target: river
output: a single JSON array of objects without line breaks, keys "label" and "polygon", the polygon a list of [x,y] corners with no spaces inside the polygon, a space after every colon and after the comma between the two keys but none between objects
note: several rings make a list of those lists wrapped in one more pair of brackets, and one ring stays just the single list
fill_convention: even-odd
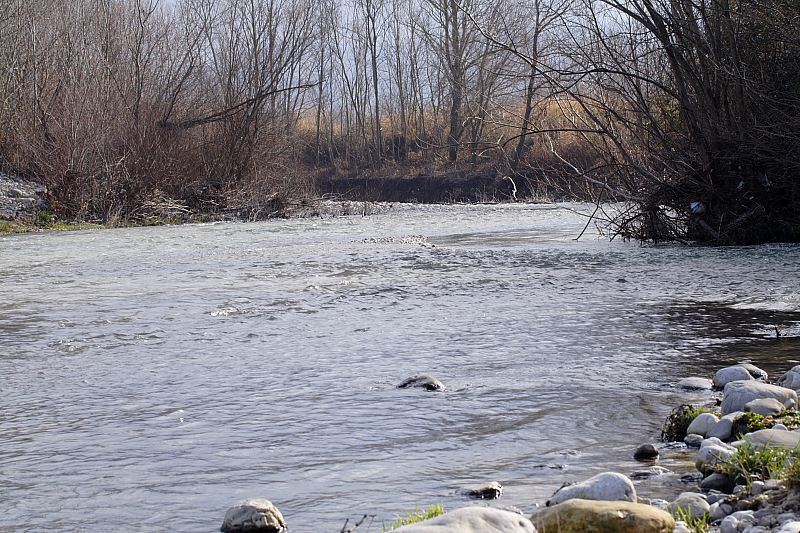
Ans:
[{"label": "river", "polygon": [[[709,374],[721,365],[747,359],[774,373],[798,363],[800,247],[781,245],[721,248],[642,245],[599,237],[593,227],[578,241],[589,205],[397,206],[380,215],[19,235],[0,238],[0,531],[216,531],[227,507],[241,498],[264,497],[278,504],[294,532],[339,532],[346,518],[376,515],[368,532],[379,532],[381,522],[435,502],[451,509],[468,503],[459,490],[486,481],[501,481],[506,494],[492,506],[515,506],[529,513],[559,486],[610,469],[628,474],[641,467],[631,457],[638,443],[656,441],[662,420],[688,396],[669,386],[684,376]],[[445,394],[395,388],[397,383],[416,372],[430,372],[448,385]],[[639,495],[651,497],[682,490],[673,484],[640,483]],[[667,454],[666,466],[689,468]]]}]

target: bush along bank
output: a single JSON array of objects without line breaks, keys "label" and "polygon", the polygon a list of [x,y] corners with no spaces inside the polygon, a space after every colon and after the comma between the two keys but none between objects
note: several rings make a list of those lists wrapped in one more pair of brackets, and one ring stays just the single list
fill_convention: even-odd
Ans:
[{"label": "bush along bank", "polygon": [[[692,480],[694,487],[681,493],[671,501],[641,498],[633,481],[645,477],[657,478],[668,470],[655,464],[659,458],[659,446],[644,443],[633,452],[633,458],[650,466],[629,476],[614,472],[604,472],[580,482],[563,486],[553,494],[543,508],[529,517],[517,511],[469,505],[443,514],[441,509],[425,520],[402,520],[383,529],[404,533],[790,533],[800,533],[800,412],[797,407],[800,387],[800,364],[772,383],[764,371],[750,364],[739,364],[718,370],[712,379],[697,377],[683,379],[676,384],[680,390],[699,392],[707,401],[702,405],[679,405],[664,423],[662,430],[663,449],[687,448],[696,450],[694,457],[698,474],[683,477]],[[271,502],[264,500],[251,500],[237,504],[229,510],[221,530],[277,533],[287,530],[286,522]],[[360,521],[348,529],[346,523],[341,532],[367,531]],[[495,490],[492,499],[503,493]]]}]

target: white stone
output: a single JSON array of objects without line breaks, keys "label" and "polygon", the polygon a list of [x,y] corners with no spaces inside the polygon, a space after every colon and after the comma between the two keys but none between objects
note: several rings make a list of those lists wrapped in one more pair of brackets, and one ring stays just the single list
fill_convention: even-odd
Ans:
[{"label": "white stone", "polygon": [[722,444],[711,444],[706,446],[701,446],[696,457],[696,468],[701,472],[706,473],[711,471],[715,465],[725,462],[735,454],[736,450],[734,447]]},{"label": "white stone", "polygon": [[756,496],[760,494],[764,491],[766,485],[763,481],[759,481],[757,480],[752,482],[751,487],[751,495]]},{"label": "white stone", "polygon": [[782,376],[778,379],[777,384],[784,387],[790,388],[796,391],[800,390],[800,365],[797,365],[787,372]]},{"label": "white stone", "polygon": [[773,398],[785,405],[789,401],[797,402],[797,394],[794,390],[768,384],[753,380],[748,381],[734,381],[727,384],[724,389],[724,394],[722,404],[722,411],[723,415],[743,410],[745,405],[753,400],[767,398]]},{"label": "white stone", "polygon": [[536,533],[534,526],[529,519],[519,514],[507,511],[485,507],[465,507],[422,522],[401,527],[393,531],[400,533]]},{"label": "white stone", "polygon": [[718,370],[714,375],[713,382],[714,387],[723,388],[730,382],[742,380],[753,380],[753,376],[743,367],[738,365],[723,368]]},{"label": "white stone", "polygon": [[714,437],[710,437],[703,440],[700,446],[700,448],[702,448],[714,445],[729,446],[718,438]]},{"label": "white stone", "polygon": [[708,503],[705,499],[702,494],[687,492],[683,492],[666,508],[674,516],[678,516],[678,510],[681,509],[692,518],[697,518],[701,517],[709,512],[710,507]]},{"label": "white stone", "polygon": [[746,369],[754,379],[767,380],[768,376],[767,372],[760,368],[750,363],[740,363],[736,365]]},{"label": "white stone", "polygon": [[781,528],[775,533],[796,533],[800,532],[800,521],[792,521],[781,525]]},{"label": "white stone", "polygon": [[772,429],[776,430],[789,431],[788,427],[781,423],[780,423],[773,425]]},{"label": "white stone", "polygon": [[773,398],[763,398],[750,401],[744,406],[744,410],[756,413],[765,416],[775,416],[781,413],[786,409],[783,403]]},{"label": "white stone", "polygon": [[791,449],[796,449],[800,448],[800,433],[790,431],[771,429],[764,429],[744,435],[744,439],[752,445],[759,447],[767,447]]},{"label": "white stone", "polygon": [[567,486],[558,490],[547,503],[548,506],[557,504],[567,500],[576,498],[585,500],[624,501],[637,502],[637,495],[632,481],[627,477],[618,473],[606,472],[594,476],[582,482]]},{"label": "white stone", "polygon": [[711,413],[700,413],[690,424],[687,429],[687,434],[697,434],[705,436],[710,429],[719,422],[719,418],[715,415]]},{"label": "white stone", "polygon": [[245,532],[254,532],[277,533],[286,530],[286,522],[278,509],[269,500],[261,499],[251,499],[238,502],[226,512],[220,531],[224,533]]},{"label": "white stone", "polygon": [[722,417],[717,424],[716,424],[708,431],[706,436],[710,438],[718,438],[724,441],[728,439],[732,436],[733,426],[736,420],[744,414],[742,411],[737,411]]},{"label": "white stone", "polygon": [[676,524],[674,528],[672,533],[693,533],[691,529],[686,522],[680,521],[676,521]]}]

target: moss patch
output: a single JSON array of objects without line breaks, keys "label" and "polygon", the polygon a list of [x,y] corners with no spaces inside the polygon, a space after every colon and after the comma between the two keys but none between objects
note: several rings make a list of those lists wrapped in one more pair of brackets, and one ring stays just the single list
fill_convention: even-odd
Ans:
[{"label": "moss patch", "polygon": [[386,532],[394,530],[406,525],[417,523],[444,514],[444,508],[439,504],[427,507],[424,511],[417,507],[414,512],[405,517],[398,518],[391,523],[383,526],[381,531],[385,533]]}]

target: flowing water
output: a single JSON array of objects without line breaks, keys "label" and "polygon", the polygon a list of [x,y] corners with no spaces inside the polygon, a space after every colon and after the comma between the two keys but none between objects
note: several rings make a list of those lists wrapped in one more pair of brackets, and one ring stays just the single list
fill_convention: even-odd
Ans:
[{"label": "flowing water", "polygon": [[[531,510],[561,485],[608,469],[628,473],[640,468],[630,457],[638,443],[657,440],[660,424],[671,408],[688,398],[668,385],[688,375],[707,375],[721,365],[747,358],[774,373],[798,363],[800,247],[779,245],[741,248],[656,247],[613,241],[589,233],[575,242],[586,220],[563,206],[504,205],[500,206],[396,206],[383,215],[12,236],[0,239],[0,531],[215,531],[228,505],[247,497],[269,498],[281,508],[293,532],[339,532],[345,519],[375,514],[369,532],[380,532],[381,522],[434,502],[451,509],[466,504],[462,488],[496,479],[506,487],[503,498],[490,504]],[[395,388],[403,378],[423,370],[439,377],[449,387],[445,394]],[[640,496],[658,496],[681,487],[642,482]],[[666,465],[687,468],[667,454]],[[785,336],[775,340],[775,325]]]}]

